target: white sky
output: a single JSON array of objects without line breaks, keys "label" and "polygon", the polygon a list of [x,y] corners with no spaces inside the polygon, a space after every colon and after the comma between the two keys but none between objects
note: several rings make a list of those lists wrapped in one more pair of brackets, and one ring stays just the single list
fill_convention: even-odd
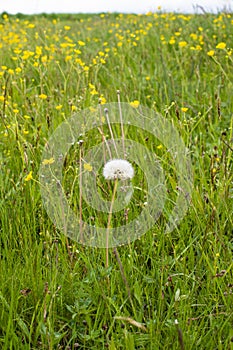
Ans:
[{"label": "white sky", "polygon": [[39,13],[43,12],[50,13],[90,13],[97,12],[95,13],[104,12],[125,12],[144,13],[150,11],[156,11],[158,6],[161,6],[163,11],[193,12],[196,5],[202,6],[206,11],[215,12],[222,10],[224,7],[233,9],[233,0],[154,0],[77,0],[4,0],[0,0],[0,13],[4,11],[13,14],[19,12],[27,14]]}]

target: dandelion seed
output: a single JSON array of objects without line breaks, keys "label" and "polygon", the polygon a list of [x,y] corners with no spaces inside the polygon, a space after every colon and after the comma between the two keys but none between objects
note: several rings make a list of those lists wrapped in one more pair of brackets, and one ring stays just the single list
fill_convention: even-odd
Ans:
[{"label": "dandelion seed", "polygon": [[106,180],[114,180],[118,179],[121,180],[132,179],[134,175],[134,170],[132,166],[128,161],[121,159],[115,159],[107,162],[104,167],[103,172],[103,176],[104,176]]}]

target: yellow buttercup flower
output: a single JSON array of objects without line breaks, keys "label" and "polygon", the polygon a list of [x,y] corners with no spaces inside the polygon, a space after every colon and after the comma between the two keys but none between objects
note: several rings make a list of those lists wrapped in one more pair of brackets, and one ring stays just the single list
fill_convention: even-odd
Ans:
[{"label": "yellow buttercup flower", "polygon": [[218,49],[225,49],[226,47],[226,43],[222,42],[218,43],[219,44],[215,47]]},{"label": "yellow buttercup flower", "polygon": [[84,170],[91,172],[93,168],[91,165],[92,164],[86,163],[84,165]]},{"label": "yellow buttercup flower", "polygon": [[31,180],[32,178],[33,180],[32,171],[30,171],[28,175],[25,177],[25,181],[27,182]]},{"label": "yellow buttercup flower", "polygon": [[64,105],[58,105],[54,108],[57,110],[61,110],[63,106]]},{"label": "yellow buttercup flower", "polygon": [[180,41],[179,43],[179,47],[183,47],[187,46],[187,42],[185,41]]},{"label": "yellow buttercup flower", "polygon": [[39,97],[41,99],[46,99],[48,96],[45,94],[40,94]]},{"label": "yellow buttercup flower", "polygon": [[49,159],[44,159],[42,163],[44,165],[49,165],[54,163],[55,161],[53,157]]},{"label": "yellow buttercup flower", "polygon": [[133,102],[130,102],[130,105],[134,108],[138,108],[138,107],[140,103],[138,100],[134,100]]},{"label": "yellow buttercup flower", "polygon": [[207,55],[211,57],[214,56],[215,52],[214,50],[211,50],[207,52]]}]

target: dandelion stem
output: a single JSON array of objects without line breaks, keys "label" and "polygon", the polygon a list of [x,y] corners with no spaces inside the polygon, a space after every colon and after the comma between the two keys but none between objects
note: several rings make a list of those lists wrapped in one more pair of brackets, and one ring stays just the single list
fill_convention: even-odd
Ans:
[{"label": "dandelion stem", "polygon": [[[104,134],[102,130],[100,130],[102,129],[98,127],[98,131],[99,131],[102,137],[102,140],[105,144],[109,154],[110,159],[112,158],[111,151],[109,146],[107,142]],[[106,163],[105,150],[104,146],[103,148],[104,159],[104,163]]]},{"label": "dandelion stem", "polygon": [[116,247],[114,247],[113,251],[119,266],[123,282],[124,282],[127,292],[129,298],[132,303],[131,293],[128,282],[125,275],[123,265],[120,258],[119,254]]},{"label": "dandelion stem", "polygon": [[112,196],[112,198],[109,211],[107,227],[106,236],[106,268],[108,268],[109,264],[109,231],[111,227],[111,223],[112,217],[113,207],[116,193],[118,181],[118,179],[115,179],[114,182],[114,186]]},{"label": "dandelion stem", "polygon": [[107,121],[108,127],[110,132],[111,138],[116,152],[117,158],[118,156],[119,158],[117,149],[116,144],[114,138],[113,133],[109,119],[108,109],[106,107],[104,110]]}]

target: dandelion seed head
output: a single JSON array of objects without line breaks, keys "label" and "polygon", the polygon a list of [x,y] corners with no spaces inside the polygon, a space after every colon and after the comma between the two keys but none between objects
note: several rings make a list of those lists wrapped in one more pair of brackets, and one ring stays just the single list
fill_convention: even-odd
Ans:
[{"label": "dandelion seed head", "polygon": [[112,180],[119,179],[121,180],[132,179],[134,175],[134,170],[132,166],[127,160],[118,159],[114,159],[109,161],[105,164],[103,171],[103,176],[104,176],[106,180]]}]

